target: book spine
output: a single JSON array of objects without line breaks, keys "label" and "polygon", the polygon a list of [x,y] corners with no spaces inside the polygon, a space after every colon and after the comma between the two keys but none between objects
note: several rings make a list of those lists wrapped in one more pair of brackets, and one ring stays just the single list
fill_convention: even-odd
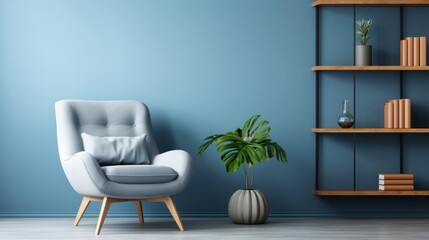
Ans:
[{"label": "book spine", "polygon": [[395,100],[392,100],[393,104],[393,128],[398,128],[399,126],[399,101],[397,99],[393,99]]},{"label": "book spine", "polygon": [[407,66],[408,51],[408,47],[407,40],[400,40],[400,65],[403,66]]},{"label": "book spine", "polygon": [[414,60],[413,62],[414,66],[420,66],[420,38],[418,37],[413,37],[413,41],[414,55]]},{"label": "book spine", "polygon": [[425,37],[420,37],[420,66],[426,66],[427,62],[427,38]]},{"label": "book spine", "polygon": [[410,191],[414,190],[414,186],[412,185],[379,185],[379,190],[390,191]]},{"label": "book spine", "polygon": [[388,107],[388,112],[387,119],[388,117],[387,124],[387,128],[393,128],[394,124],[393,113],[394,115],[393,111],[394,109],[393,104],[394,103],[390,101],[387,103]]},{"label": "book spine", "polygon": [[384,103],[384,128],[388,128],[388,103]]},{"label": "book spine", "polygon": [[411,128],[411,99],[404,99],[404,110],[405,114],[404,125],[405,128]]},{"label": "book spine", "polygon": [[405,107],[405,103],[404,99],[399,99],[399,124],[398,122],[399,128],[404,128],[405,126],[404,122],[405,120],[405,113],[404,109]]},{"label": "book spine", "polygon": [[379,180],[379,185],[412,185],[414,184],[414,180]]},{"label": "book spine", "polygon": [[414,178],[413,174],[379,174],[379,180],[413,180]]},{"label": "book spine", "polygon": [[413,65],[414,55],[413,57],[414,50],[413,45],[413,41],[412,37],[408,37],[406,38],[407,42],[408,52],[407,65],[409,66],[413,66],[414,64]]}]

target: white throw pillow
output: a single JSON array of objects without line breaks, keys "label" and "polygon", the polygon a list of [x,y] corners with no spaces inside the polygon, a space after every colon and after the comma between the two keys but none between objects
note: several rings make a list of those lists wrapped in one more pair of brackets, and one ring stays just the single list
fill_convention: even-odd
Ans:
[{"label": "white throw pillow", "polygon": [[150,160],[148,156],[146,142],[146,134],[134,137],[100,137],[82,133],[81,136],[83,140],[84,148],[85,151],[88,152],[95,157],[101,166],[109,165],[132,164],[149,164]]}]

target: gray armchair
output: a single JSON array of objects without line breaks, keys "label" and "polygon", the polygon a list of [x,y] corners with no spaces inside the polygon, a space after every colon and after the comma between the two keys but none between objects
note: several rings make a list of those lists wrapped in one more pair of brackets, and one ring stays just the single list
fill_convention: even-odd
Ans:
[{"label": "gray armchair", "polygon": [[[96,101],[65,100],[55,103],[57,130],[58,146],[61,163],[67,178],[74,190],[84,196],[73,225],[77,226],[87,207],[91,201],[103,201],[95,233],[99,234],[111,203],[127,201],[134,201],[140,222],[144,223],[141,201],[164,202],[172,215],[180,230],[185,231],[177,210],[171,196],[182,191],[189,182],[192,170],[193,162],[192,158],[187,152],[180,150],[169,151],[160,154],[153,137],[150,116],[148,109],[143,103],[136,101]],[[136,164],[132,158],[125,156],[125,162],[119,165],[106,163],[97,158],[97,154],[86,151],[87,143],[83,139],[84,133],[98,141],[111,141],[134,141],[139,136],[144,136],[144,152],[148,158],[148,164]],[[120,146],[114,144],[114,147],[104,148],[104,152],[112,150],[121,152]],[[122,137],[126,140],[114,140]],[[131,156],[141,157],[135,154]]]}]

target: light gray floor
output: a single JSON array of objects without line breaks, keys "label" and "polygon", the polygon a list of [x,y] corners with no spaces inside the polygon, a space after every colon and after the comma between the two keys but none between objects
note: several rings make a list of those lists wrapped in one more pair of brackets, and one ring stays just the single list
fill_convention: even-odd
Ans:
[{"label": "light gray floor", "polygon": [[429,219],[351,219],[329,218],[270,218],[266,224],[249,226],[231,224],[228,218],[184,218],[185,232],[179,231],[171,218],[147,218],[145,224],[140,225],[137,218],[107,218],[100,236],[94,236],[95,227],[97,219],[84,217],[78,227],[72,227],[73,218],[0,218],[0,239],[128,239],[142,239],[146,240],[157,239],[188,239],[192,240],[209,239],[223,240],[228,239],[349,239],[399,239],[403,240],[416,239],[429,239]]}]

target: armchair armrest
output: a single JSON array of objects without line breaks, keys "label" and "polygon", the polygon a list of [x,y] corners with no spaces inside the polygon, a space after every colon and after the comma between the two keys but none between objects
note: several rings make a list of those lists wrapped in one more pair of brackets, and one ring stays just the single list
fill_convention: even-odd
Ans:
[{"label": "armchair armrest", "polygon": [[102,189],[106,186],[107,180],[98,163],[96,159],[92,155],[84,151],[82,151],[74,154],[65,160],[61,162],[65,173],[67,178],[75,191],[83,195],[90,196],[104,196]]},{"label": "armchair armrest", "polygon": [[178,173],[178,179],[183,185],[183,187],[186,186],[190,179],[193,167],[193,160],[190,154],[185,151],[181,150],[174,150],[166,152],[156,155],[152,161],[152,165],[158,165],[171,167],[173,169]]}]

